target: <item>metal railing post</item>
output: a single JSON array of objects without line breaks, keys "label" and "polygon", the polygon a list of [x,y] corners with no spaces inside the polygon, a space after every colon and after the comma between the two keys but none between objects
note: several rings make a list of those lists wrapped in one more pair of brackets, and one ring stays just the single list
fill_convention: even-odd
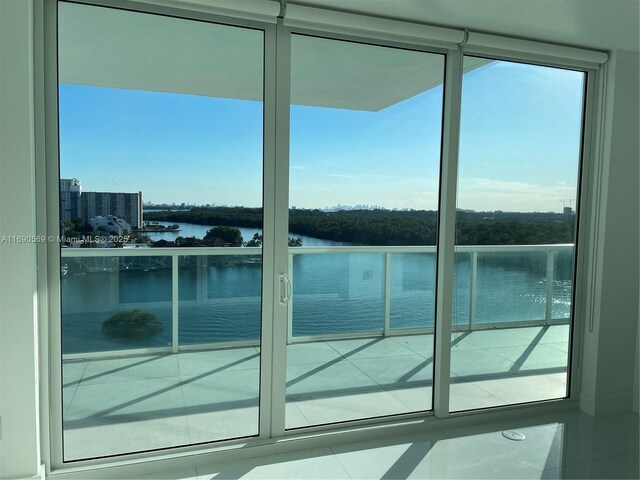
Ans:
[{"label": "metal railing post", "polygon": [[293,302],[293,281],[294,277],[293,272],[293,254],[289,253],[288,256],[288,273],[289,279],[291,286],[292,291],[287,304],[288,311],[287,318],[287,345],[292,344],[293,342],[293,310],[292,306]]},{"label": "metal railing post", "polygon": [[476,251],[471,252],[470,267],[470,276],[469,299],[469,327],[470,331],[475,329],[476,314],[476,306],[477,274],[477,266],[478,252]]},{"label": "metal railing post", "polygon": [[391,257],[390,253],[386,252],[385,254],[385,268],[384,272],[385,276],[384,283],[384,321],[383,334],[385,337],[389,335],[390,331],[390,317],[391,295]]},{"label": "metal railing post", "polygon": [[545,322],[549,324],[552,318],[553,296],[554,268],[555,263],[556,251],[549,250],[547,253],[546,283],[546,303]]},{"label": "metal railing post", "polygon": [[171,257],[172,263],[172,338],[172,342],[171,344],[173,353],[178,353],[179,347],[179,291],[178,287],[179,271],[178,255],[174,253]]}]

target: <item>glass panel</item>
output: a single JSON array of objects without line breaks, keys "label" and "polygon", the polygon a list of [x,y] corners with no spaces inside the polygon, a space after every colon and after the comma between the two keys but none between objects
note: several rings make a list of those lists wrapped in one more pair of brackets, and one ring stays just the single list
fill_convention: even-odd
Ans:
[{"label": "glass panel", "polygon": [[[359,333],[382,332],[384,315],[384,254],[325,254],[321,255],[293,255],[293,293],[295,300],[292,304],[294,337],[317,336],[338,336],[343,333]],[[326,275],[329,270],[333,275]]]},{"label": "glass panel", "polygon": [[[435,256],[442,108],[443,55],[293,35],[291,73],[290,192],[290,266],[293,288],[289,320],[287,356],[286,427],[291,428],[432,409],[433,323],[435,308]],[[303,235],[301,245],[293,239]]]},{"label": "glass panel", "polygon": [[263,31],[64,2],[59,5],[60,225],[66,239],[61,247],[63,411],[64,461],[69,461],[156,449],[258,434],[262,265],[261,242],[256,241],[262,232],[263,70]]},{"label": "glass panel", "polygon": [[474,288],[470,283],[472,265],[474,261],[472,252],[455,252],[454,290],[453,294],[454,300],[452,315],[452,329],[454,332],[460,329],[467,329],[469,325],[469,320],[472,315],[471,309],[472,305],[470,294]]},{"label": "glass panel", "polygon": [[546,295],[546,260],[547,256],[545,252],[522,252],[514,253],[492,252],[477,254],[477,261],[475,301],[475,324],[480,325],[493,325],[501,323],[520,322],[545,319]]},{"label": "glass panel", "polygon": [[[63,353],[68,355],[170,346],[171,342],[171,257],[162,256],[144,257],[120,257],[112,251],[105,250],[105,255],[94,257],[73,257],[67,248],[63,254],[62,300]],[[141,328],[145,322],[148,326],[148,332],[138,329],[124,327],[123,312],[139,311]]]},{"label": "glass panel", "polygon": [[465,57],[464,65],[456,231],[456,284],[451,365],[450,410],[456,411],[566,397],[568,382],[567,373],[576,217],[569,204],[575,204],[579,169],[585,73],[568,70],[470,57]]},{"label": "glass panel", "polygon": [[225,344],[234,342],[258,347],[260,339],[262,271],[262,255],[246,255],[225,255],[180,257],[180,272],[188,279],[188,286],[180,292],[179,315],[179,336],[181,345]]},{"label": "glass panel", "polygon": [[571,310],[573,294],[574,256],[574,252],[573,247],[556,253],[553,265],[553,305],[551,314],[553,319],[569,319],[571,315]]},{"label": "glass panel", "polygon": [[389,254],[391,258],[390,313],[390,329],[394,332],[399,332],[403,330],[411,331],[415,329],[427,329],[432,330],[434,326],[435,310],[435,275],[425,275],[425,272],[435,272],[435,264],[436,260],[435,248],[433,253],[417,253]]}]

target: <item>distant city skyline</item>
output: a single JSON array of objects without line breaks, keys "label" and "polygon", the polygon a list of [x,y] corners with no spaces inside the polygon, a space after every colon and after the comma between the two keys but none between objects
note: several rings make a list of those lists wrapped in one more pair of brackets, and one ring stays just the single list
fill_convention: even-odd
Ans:
[{"label": "distant city skyline", "polygon": [[[162,202],[155,203],[153,202],[144,202],[144,207],[149,208],[173,208],[180,209],[203,208],[233,208],[238,207],[233,205],[209,203],[207,204],[187,203],[183,202],[179,203],[171,202],[172,203]],[[420,209],[402,208],[387,208],[377,205],[349,205],[337,204],[339,205],[316,207],[315,209],[327,212],[361,210],[379,210],[402,211],[416,211]],[[493,213],[506,212],[503,210],[493,210],[487,211],[468,209],[457,207],[456,210],[462,212],[483,213],[481,212]],[[538,212],[541,213],[565,213],[568,211],[574,212],[574,208],[567,203],[560,208],[561,212]],[[290,209],[295,210],[299,208],[293,204]],[[513,212],[516,213],[531,213],[529,212]],[[262,208],[260,207],[250,207],[253,208]]]},{"label": "distant city skyline", "polygon": [[[62,178],[80,178],[86,190],[143,191],[145,203],[169,203],[221,204],[255,207],[262,204],[262,102],[76,85],[60,84],[60,145]],[[579,72],[496,61],[464,76],[457,208],[481,211],[521,211],[562,212],[563,204],[576,197],[582,121],[583,74]],[[389,209],[437,209],[438,200],[442,86],[438,86],[377,112],[298,106],[291,106],[290,205],[300,208],[326,208],[337,205],[376,205]]]}]

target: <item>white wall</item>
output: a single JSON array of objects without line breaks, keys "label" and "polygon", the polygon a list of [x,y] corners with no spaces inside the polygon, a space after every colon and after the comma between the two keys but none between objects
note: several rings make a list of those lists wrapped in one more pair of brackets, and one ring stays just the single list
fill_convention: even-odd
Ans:
[{"label": "white wall", "polygon": [[583,379],[581,393],[581,408],[592,416],[630,410],[637,371],[638,296],[639,288],[639,173],[640,153],[638,135],[639,127],[638,53],[625,51],[615,51],[610,62],[607,93],[607,130],[605,136],[605,197],[603,201],[606,212],[600,234],[602,262],[600,272],[601,288],[595,313],[595,327],[593,332],[585,331],[583,355]]},{"label": "white wall", "polygon": [[[0,243],[0,410],[2,418],[0,446],[0,479],[27,478],[38,474],[40,460],[39,447],[37,338],[36,245],[32,243],[5,243]],[[4,236],[30,236],[35,234],[35,189],[34,172],[35,162],[33,74],[33,4],[32,0],[0,0],[0,119],[0,242]]]}]

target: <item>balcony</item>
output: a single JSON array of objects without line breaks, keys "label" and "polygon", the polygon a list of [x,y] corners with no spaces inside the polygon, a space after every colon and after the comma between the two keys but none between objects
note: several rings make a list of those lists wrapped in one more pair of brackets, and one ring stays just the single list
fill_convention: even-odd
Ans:
[{"label": "balcony", "polygon": [[[63,396],[65,444],[68,460],[246,436],[257,435],[260,367],[260,249],[245,248],[166,249],[62,249],[62,262],[67,272],[63,279]],[[433,364],[435,247],[296,247],[289,250],[293,289],[288,318],[286,426],[292,428],[432,409]],[[451,359],[451,411],[455,411],[566,397],[569,336],[570,280],[572,245],[458,247]],[[100,323],[114,312],[135,309],[153,312],[165,324],[162,332],[152,338],[123,340],[105,337]],[[490,294],[490,268],[512,269],[505,285],[493,285],[507,296],[519,296],[513,312]],[[81,303],[72,294],[74,284],[79,293],[83,284],[93,297]],[[149,284],[132,297],[131,282],[147,277]],[[321,263],[333,273],[322,281]]]}]

